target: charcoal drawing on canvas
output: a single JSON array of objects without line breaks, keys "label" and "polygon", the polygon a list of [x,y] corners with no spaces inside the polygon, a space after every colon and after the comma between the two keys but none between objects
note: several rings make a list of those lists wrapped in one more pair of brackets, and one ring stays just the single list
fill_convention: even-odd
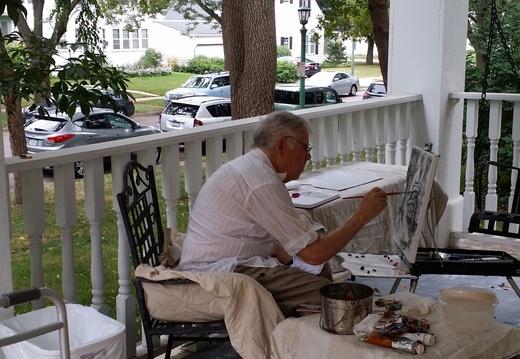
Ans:
[{"label": "charcoal drawing on canvas", "polygon": [[411,156],[407,172],[405,193],[402,197],[397,217],[394,235],[394,241],[406,257],[411,263],[415,262],[415,258],[420,239],[425,218],[427,214],[429,202],[438,161],[438,156],[420,149],[417,147],[413,147]]}]

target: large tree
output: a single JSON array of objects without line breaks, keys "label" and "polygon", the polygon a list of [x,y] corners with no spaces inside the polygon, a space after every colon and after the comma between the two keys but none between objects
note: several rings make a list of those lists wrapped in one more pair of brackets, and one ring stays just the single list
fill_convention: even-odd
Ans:
[{"label": "large tree", "polygon": [[274,88],[276,80],[276,38],[275,9],[273,0],[246,1],[236,0],[175,0],[171,8],[183,14],[185,18],[192,21],[192,26],[196,26],[199,22],[216,23],[222,27],[226,70],[230,71],[232,108],[233,119],[238,119],[265,114],[274,110]]},{"label": "large tree", "polygon": [[238,119],[253,116],[263,115],[274,110],[274,89],[276,78],[276,46],[275,13],[274,2],[270,0],[244,1],[240,0],[224,0],[222,10],[225,63],[226,67],[230,72],[232,108],[233,118]]}]

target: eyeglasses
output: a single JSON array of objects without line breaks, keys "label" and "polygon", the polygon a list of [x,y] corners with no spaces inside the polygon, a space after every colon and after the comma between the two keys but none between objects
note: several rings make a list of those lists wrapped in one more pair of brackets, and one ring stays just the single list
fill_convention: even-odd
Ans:
[{"label": "eyeglasses", "polygon": [[284,137],[287,138],[291,138],[293,139],[302,145],[304,149],[309,154],[313,147],[306,144],[302,142],[296,138],[288,135]]}]

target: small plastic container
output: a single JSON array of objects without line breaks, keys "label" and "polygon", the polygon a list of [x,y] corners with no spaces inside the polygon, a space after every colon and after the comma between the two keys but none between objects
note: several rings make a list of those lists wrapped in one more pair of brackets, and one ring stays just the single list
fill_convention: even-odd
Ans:
[{"label": "small plastic container", "polygon": [[458,334],[471,334],[485,332],[495,324],[494,315],[496,306],[499,302],[495,293],[490,290],[469,287],[463,288],[440,289],[440,303],[441,301],[444,317],[448,328]]}]

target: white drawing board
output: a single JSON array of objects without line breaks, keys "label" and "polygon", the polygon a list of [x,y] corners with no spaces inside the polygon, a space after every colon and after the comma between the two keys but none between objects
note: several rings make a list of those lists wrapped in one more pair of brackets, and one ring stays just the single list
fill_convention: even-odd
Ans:
[{"label": "white drawing board", "polygon": [[374,174],[354,172],[341,170],[337,170],[333,171],[328,171],[321,174],[306,178],[300,178],[300,183],[311,185],[317,188],[322,188],[332,190],[341,191],[376,181],[383,179],[382,177]]},{"label": "white drawing board", "polygon": [[288,191],[291,196],[294,206],[298,208],[311,209],[333,200],[339,197],[339,193],[335,191],[318,188],[311,186],[302,186],[299,188],[294,190]]}]

